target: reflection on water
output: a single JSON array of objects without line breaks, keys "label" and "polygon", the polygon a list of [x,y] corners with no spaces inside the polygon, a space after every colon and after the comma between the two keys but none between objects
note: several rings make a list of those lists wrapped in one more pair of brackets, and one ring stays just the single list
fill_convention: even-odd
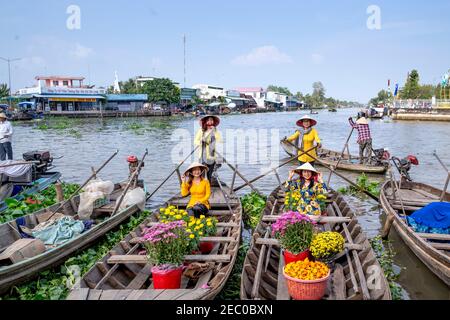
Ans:
[{"label": "reflection on water", "polygon": [[[172,149],[181,141],[179,136],[172,140],[172,133],[178,129],[188,130],[189,134],[181,140],[192,139],[198,125],[194,117],[181,117],[161,118],[85,119],[69,122],[69,127],[43,130],[38,128],[43,122],[27,123],[14,123],[15,131],[13,143],[15,158],[27,151],[39,149],[49,149],[54,156],[64,156],[55,162],[57,168],[62,174],[65,181],[82,182],[91,174],[90,167],[97,167],[111,155],[116,149],[120,150],[119,154],[100,174],[101,178],[115,181],[126,178],[128,174],[126,158],[131,154],[141,157],[147,147],[149,152],[142,174],[150,191],[154,190],[178,164],[172,161]],[[411,168],[411,178],[442,188],[446,177],[444,171],[432,154],[435,149],[444,162],[450,164],[450,150],[448,146],[448,138],[450,131],[449,123],[431,122],[396,122],[389,120],[375,120],[370,122],[374,148],[388,147],[391,154],[401,158],[411,154],[418,156],[420,166]],[[281,160],[287,157],[274,138],[288,136],[296,130],[295,122],[304,112],[273,113],[221,116],[220,130],[225,133],[226,129],[255,129],[267,136],[266,140],[260,138],[254,151],[258,153],[257,161],[251,164],[239,162],[239,170],[249,179],[261,174],[273,161],[277,161],[270,152],[279,149],[277,154]],[[407,268],[400,274],[400,283],[412,299],[449,299],[449,289],[440,281],[418,260],[395,234],[394,229],[391,234],[396,252],[395,263],[401,268]],[[347,109],[332,113],[325,110],[314,116],[318,121],[317,128],[324,147],[341,151],[350,130],[347,118],[356,115],[357,109]],[[353,197],[346,197],[369,237],[377,236],[382,225],[378,204],[370,199],[357,199]],[[179,192],[177,179],[175,175],[153,196],[148,205],[155,208],[175,193]],[[265,194],[269,194],[278,183],[273,174],[258,181],[253,185]],[[236,147],[232,150],[225,150],[225,157],[231,162],[239,156],[249,159],[253,154],[249,155],[248,140],[244,148]],[[222,180],[227,183],[231,183],[232,173],[224,164],[219,172]],[[347,185],[343,180],[333,175],[331,182],[334,189]],[[350,141],[350,152],[358,155],[355,132]],[[279,171],[281,177],[285,179],[289,170],[296,165],[294,161],[290,166],[282,167]],[[382,181],[385,177],[374,175],[369,178]],[[355,182],[357,174],[345,172]],[[321,168],[326,179],[329,172]],[[249,189],[242,189],[239,194],[247,193]],[[243,181],[236,177],[236,186]],[[268,132],[260,131],[267,128]]]}]

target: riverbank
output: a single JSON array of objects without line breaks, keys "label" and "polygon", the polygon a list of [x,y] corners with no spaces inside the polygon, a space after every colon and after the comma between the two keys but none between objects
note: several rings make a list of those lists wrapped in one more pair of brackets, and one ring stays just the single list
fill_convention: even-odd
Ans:
[{"label": "riverbank", "polygon": [[429,121],[450,121],[450,109],[444,108],[413,108],[415,109],[407,108],[402,108],[398,109],[393,109],[391,116],[393,120],[408,120]]}]

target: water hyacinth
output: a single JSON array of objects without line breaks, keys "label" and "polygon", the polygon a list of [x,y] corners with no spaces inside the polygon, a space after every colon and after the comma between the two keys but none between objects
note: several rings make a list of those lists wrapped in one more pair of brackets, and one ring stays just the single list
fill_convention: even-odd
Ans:
[{"label": "water hyacinth", "polygon": [[186,231],[186,223],[183,221],[173,221],[168,223],[160,223],[145,229],[141,238],[140,237],[140,242],[144,244],[147,250],[147,254],[149,262],[157,266],[164,266],[165,269],[168,266],[178,266],[182,264],[185,256],[190,251],[190,245],[188,235]]}]

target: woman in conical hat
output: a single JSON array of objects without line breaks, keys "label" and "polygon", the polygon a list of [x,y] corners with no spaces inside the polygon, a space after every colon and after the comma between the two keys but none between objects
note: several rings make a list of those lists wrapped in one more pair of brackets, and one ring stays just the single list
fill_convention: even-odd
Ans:
[{"label": "woman in conical hat", "polygon": [[358,134],[357,142],[359,145],[359,150],[360,164],[369,163],[372,152],[372,141],[371,134],[368,121],[364,116],[358,114],[358,118],[356,124],[351,117],[348,119],[351,127],[357,130]]},{"label": "woman in conical hat", "polygon": [[191,195],[189,202],[186,208],[186,210],[190,216],[195,216],[197,219],[201,215],[205,215],[208,211],[210,209],[209,198],[211,194],[210,183],[205,177],[205,172],[208,172],[208,167],[198,162],[194,162],[187,168],[182,177],[181,191],[181,195],[184,197]]},{"label": "woman in conical hat", "polygon": [[[322,178],[322,174],[315,169],[310,163],[306,163],[289,172],[289,177],[286,186],[288,189],[286,196],[286,201],[285,206],[289,209],[297,211],[304,214],[315,215],[322,215],[320,202],[326,199],[327,188]],[[296,174],[298,175],[298,179],[293,179]]]},{"label": "woman in conical hat", "polygon": [[304,130],[302,134],[298,129],[293,135],[285,139],[297,146],[300,150],[298,150],[299,157],[298,158],[300,164],[309,163],[314,164],[315,159],[313,157],[317,158],[317,149],[312,150],[307,152],[309,155],[305,154],[301,155],[301,150],[306,151],[310,149],[316,145],[319,149],[321,146],[321,141],[318,134],[317,129],[313,128],[317,123],[317,121],[306,114],[295,123]]},{"label": "woman in conical hat", "polygon": [[217,127],[220,123],[220,117],[213,115],[207,115],[200,118],[200,123],[201,127],[196,134],[194,141],[194,145],[199,147],[198,158],[199,162],[200,162],[208,167],[208,171],[207,176],[209,181],[211,182],[212,175],[214,171],[217,166],[216,148],[216,144],[222,142],[222,138],[220,133],[217,129]]}]

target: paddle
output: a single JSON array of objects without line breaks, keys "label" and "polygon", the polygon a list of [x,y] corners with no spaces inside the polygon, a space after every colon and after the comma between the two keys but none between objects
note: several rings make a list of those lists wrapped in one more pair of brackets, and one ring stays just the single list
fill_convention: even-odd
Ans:
[{"label": "paddle", "polygon": [[[179,169],[191,156],[201,145],[200,145],[196,147],[195,147],[188,156],[181,161],[175,168],[166,178],[146,199],[147,202],[163,185],[164,185],[176,171],[177,173]],[[212,132],[212,131],[206,136],[207,139]],[[180,176],[179,179],[181,180]]]},{"label": "paddle", "polygon": [[[307,152],[304,153],[308,155],[308,156],[312,158],[320,164],[327,169],[331,171],[341,178],[357,188],[366,194],[373,199],[377,201],[379,201],[379,198],[375,195],[364,189],[336,171],[332,168],[331,168],[326,164],[322,161],[313,156]],[[288,141],[286,141],[300,151],[301,151],[299,148],[290,142]]]},{"label": "paddle", "polygon": [[443,162],[442,162],[440,158],[437,154],[436,149],[433,153],[434,157],[435,156],[442,166],[447,172],[447,177],[444,188],[442,191],[440,198],[440,202],[443,202],[443,200],[445,196],[450,180],[450,172]]},{"label": "paddle", "polygon": [[128,183],[127,184],[118,201],[117,201],[113,211],[110,216],[114,216],[117,212],[127,192],[131,185],[131,184],[135,179],[139,173],[142,166],[146,157],[148,154],[148,149],[146,149],[146,151],[143,156],[138,166],[129,179]]},{"label": "paddle", "polygon": [[88,182],[92,180],[118,153],[120,151],[117,149],[114,154],[109,157],[100,167],[99,169],[94,171],[88,179],[74,192],[73,192],[71,196],[56,208],[47,220],[50,220],[53,215],[69,201],[83,188],[88,184]]},{"label": "paddle", "polygon": [[[252,183],[260,179],[269,174],[273,173],[273,171],[289,163],[293,160],[297,159],[300,156],[304,154],[317,148],[317,146],[315,146],[305,151],[303,151],[299,154],[291,157],[281,164],[276,167],[277,168],[272,168],[266,172],[249,181],[251,183]],[[247,186],[247,183],[233,189],[234,193],[235,192]]]},{"label": "paddle", "polygon": [[[354,127],[352,127],[351,131],[346,141],[343,149],[339,157],[335,166],[331,166],[335,169],[337,169],[347,147],[348,150],[348,143],[351,137],[354,130]],[[327,185],[329,185],[331,178],[333,172],[331,170],[327,180]]]}]

